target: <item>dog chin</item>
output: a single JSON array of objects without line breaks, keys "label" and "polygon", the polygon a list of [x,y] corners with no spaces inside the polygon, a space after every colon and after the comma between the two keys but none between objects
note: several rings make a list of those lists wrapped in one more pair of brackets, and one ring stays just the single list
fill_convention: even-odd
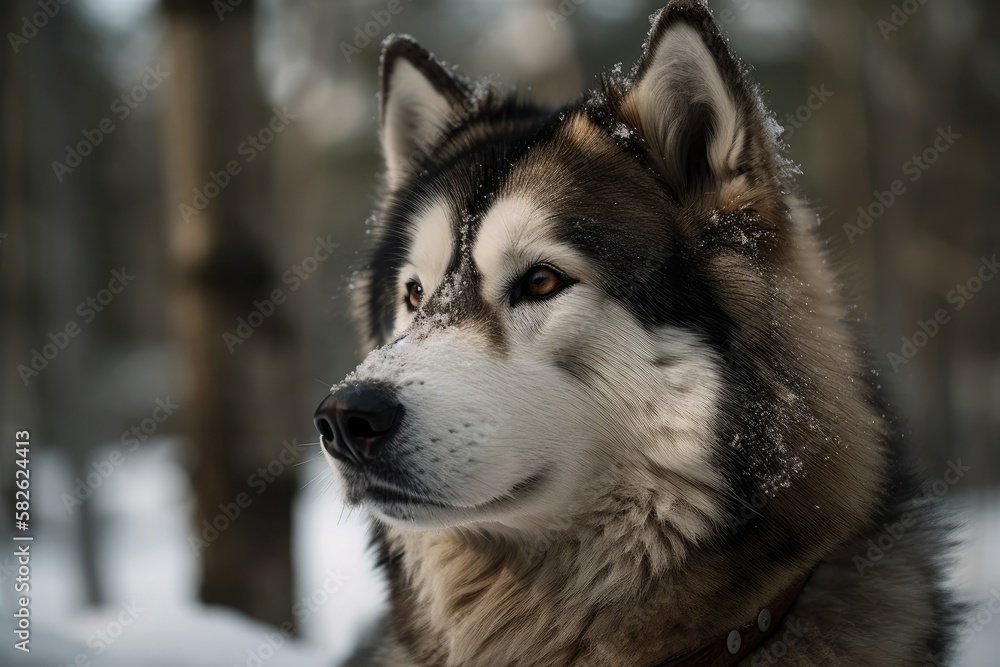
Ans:
[{"label": "dog chin", "polygon": [[471,525],[483,522],[484,518],[473,508],[463,508],[441,507],[415,504],[383,503],[367,502],[365,505],[373,517],[383,523],[402,530],[424,532]]}]

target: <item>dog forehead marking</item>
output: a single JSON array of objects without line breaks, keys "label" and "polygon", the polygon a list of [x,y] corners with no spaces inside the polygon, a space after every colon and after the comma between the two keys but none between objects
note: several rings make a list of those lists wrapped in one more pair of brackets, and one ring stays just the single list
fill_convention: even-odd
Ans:
[{"label": "dog forehead marking", "polygon": [[473,250],[473,260],[482,275],[489,277],[497,277],[501,272],[505,260],[515,253],[517,248],[522,248],[533,241],[542,240],[545,227],[542,223],[548,216],[539,205],[524,195],[508,195],[499,199],[483,217]]},{"label": "dog forehead marking", "polygon": [[[426,293],[433,292],[442,280],[449,264],[452,255],[454,241],[451,220],[448,207],[441,201],[435,201],[424,207],[415,218],[411,246],[408,258],[410,268],[414,271]],[[403,284],[412,278],[404,271],[399,277]]]}]

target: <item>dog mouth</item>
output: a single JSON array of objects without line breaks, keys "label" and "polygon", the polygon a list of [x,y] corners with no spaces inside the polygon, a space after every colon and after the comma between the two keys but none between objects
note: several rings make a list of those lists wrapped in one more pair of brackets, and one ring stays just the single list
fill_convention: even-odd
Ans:
[{"label": "dog mouth", "polygon": [[424,506],[444,508],[449,506],[445,503],[422,494],[400,488],[371,478],[366,476],[368,483],[362,494],[362,500],[377,505],[404,506],[408,505],[417,506]]},{"label": "dog mouth", "polygon": [[392,484],[365,476],[367,483],[360,495],[361,502],[370,504],[382,512],[396,518],[405,518],[415,510],[450,511],[469,513],[487,512],[495,508],[523,501],[541,489],[548,478],[547,472],[540,472],[531,475],[513,485],[507,490],[483,502],[467,505],[451,503],[429,495],[404,489]]}]

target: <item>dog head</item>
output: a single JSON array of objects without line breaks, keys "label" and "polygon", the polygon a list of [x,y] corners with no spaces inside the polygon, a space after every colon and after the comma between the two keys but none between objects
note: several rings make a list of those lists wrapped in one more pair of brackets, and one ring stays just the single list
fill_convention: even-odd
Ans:
[{"label": "dog head", "polygon": [[[855,368],[845,333],[834,324],[842,313],[825,301],[833,291],[783,190],[784,168],[775,124],[707,9],[694,2],[674,2],[656,16],[642,57],[629,76],[607,74],[601,89],[562,109],[547,110],[459,77],[408,37],[389,37],[383,49],[381,115],[387,193],[376,215],[374,252],[355,288],[359,319],[372,352],[321,404],[316,421],[349,503],[367,505],[379,520],[398,527],[425,530],[465,525],[516,531],[571,520],[574,512],[613,506],[612,495],[629,496],[688,540],[698,541],[740,512],[755,494],[775,497],[844,435],[825,430],[832,392],[857,393],[846,369],[830,388],[810,385],[802,354],[818,355],[819,371]],[[815,474],[816,493],[825,494],[838,475]],[[810,502],[795,490],[772,504]],[[860,493],[871,495],[876,479],[855,480]],[[824,512],[843,510],[827,501]]]}]

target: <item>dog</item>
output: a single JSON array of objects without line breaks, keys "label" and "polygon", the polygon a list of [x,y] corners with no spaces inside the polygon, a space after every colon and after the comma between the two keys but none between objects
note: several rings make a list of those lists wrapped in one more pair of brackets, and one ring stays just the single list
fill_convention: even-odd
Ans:
[{"label": "dog", "polygon": [[380,108],[386,189],[375,215],[373,249],[351,283],[367,357],[320,405],[314,419],[347,503],[367,507],[380,566],[388,580],[390,610],[375,665],[493,667],[741,665],[944,665],[955,619],[953,597],[945,583],[949,523],[921,485],[816,233],[816,217],[796,194],[776,123],[707,7],[695,0],[675,0],[654,15],[642,56],[630,74],[608,72],[599,89],[560,109],[541,108],[504,89],[464,79],[407,36],[389,36],[382,47]]}]

